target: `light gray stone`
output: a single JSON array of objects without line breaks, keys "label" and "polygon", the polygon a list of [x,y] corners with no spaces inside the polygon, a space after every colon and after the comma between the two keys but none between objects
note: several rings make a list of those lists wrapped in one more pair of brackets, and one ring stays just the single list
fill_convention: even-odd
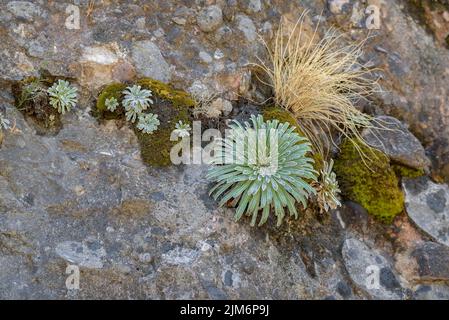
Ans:
[{"label": "light gray stone", "polygon": [[254,13],[260,12],[262,8],[262,5],[261,0],[249,0],[248,3],[247,7],[247,11],[249,14]]},{"label": "light gray stone", "polygon": [[402,289],[391,263],[378,251],[369,247],[363,242],[355,238],[349,238],[343,243],[342,254],[346,268],[352,280],[361,288],[370,294],[372,297],[382,299],[399,299],[403,297]]},{"label": "light gray stone", "polygon": [[420,280],[429,281],[449,281],[449,248],[443,245],[437,243],[431,242],[427,242],[418,245],[412,252],[411,255],[416,261],[418,268],[417,272]]},{"label": "light gray stone", "polygon": [[20,80],[27,77],[34,76],[37,74],[37,70],[36,70],[34,65],[29,59],[23,52],[8,48],[3,48],[4,43],[0,45],[0,68],[2,71],[0,75],[0,79],[5,80]]},{"label": "light gray stone", "polygon": [[426,155],[423,147],[417,138],[409,131],[405,125],[395,118],[388,116],[379,116],[375,118],[375,122],[376,129],[370,128],[365,129],[362,135],[366,142],[373,147],[381,150],[393,160],[409,167],[419,169],[427,169],[430,163],[430,162]]},{"label": "light gray stone", "polygon": [[433,182],[427,177],[421,177],[416,179],[410,179],[404,178],[402,183],[405,194],[405,203],[407,213],[417,226],[440,243],[449,246],[449,188],[447,184],[437,184]]},{"label": "light gray stone", "polygon": [[160,50],[156,44],[151,41],[147,40],[138,41],[133,44],[132,51],[132,57],[136,71],[140,76],[149,77],[161,81],[165,82],[169,82],[171,77],[171,73],[169,64],[167,63],[162,55]]},{"label": "light gray stone", "polygon": [[66,241],[58,244],[55,249],[56,253],[61,257],[70,263],[82,267],[95,269],[99,269],[103,268],[103,258],[107,255],[103,247],[95,248],[90,248],[88,244],[74,241]]},{"label": "light gray stone", "polygon": [[223,18],[222,11],[220,7],[216,5],[211,5],[204,9],[198,14],[197,19],[197,23],[200,29],[204,32],[210,32],[214,31],[220,27],[220,26],[223,22]]},{"label": "light gray stone", "polygon": [[18,18],[23,19],[31,23],[34,19],[36,17],[46,18],[49,14],[37,4],[30,1],[9,1],[6,7],[12,14]]},{"label": "light gray stone", "polygon": [[253,22],[248,16],[244,15],[238,15],[236,18],[237,24],[237,28],[241,31],[242,31],[247,41],[251,42],[256,40],[257,36],[256,28]]},{"label": "light gray stone", "polygon": [[200,59],[204,62],[207,63],[211,63],[213,60],[211,55],[204,51],[200,51],[199,54]]}]

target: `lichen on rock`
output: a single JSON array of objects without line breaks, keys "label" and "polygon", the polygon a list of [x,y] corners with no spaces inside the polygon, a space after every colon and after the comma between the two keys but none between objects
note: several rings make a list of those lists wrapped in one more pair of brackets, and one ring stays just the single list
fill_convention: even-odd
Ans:
[{"label": "lichen on rock", "polygon": [[362,205],[372,216],[386,223],[391,223],[396,215],[400,214],[404,208],[404,196],[399,186],[399,182],[387,156],[379,151],[360,144],[361,152],[370,156],[369,160],[363,159],[360,153],[351,141],[345,140],[340,147],[341,151],[335,162],[334,168],[342,191],[343,196]]}]

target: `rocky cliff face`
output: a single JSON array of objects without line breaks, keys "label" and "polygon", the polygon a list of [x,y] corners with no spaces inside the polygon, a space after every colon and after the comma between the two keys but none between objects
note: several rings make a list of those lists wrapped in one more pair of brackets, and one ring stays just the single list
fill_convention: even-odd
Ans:
[{"label": "rocky cliff face", "polygon": [[[446,42],[449,22],[449,7],[443,0],[430,7],[418,1],[359,1],[339,0],[317,1],[242,0],[192,1],[76,1],[74,7],[60,2],[1,0],[0,21],[0,111],[15,124],[13,130],[4,133],[0,153],[0,298],[140,298],[163,299],[175,298],[246,299],[254,298],[285,299],[402,299],[449,298],[449,189],[443,181],[449,181],[449,53]],[[237,99],[244,97],[258,102],[267,98],[267,93],[256,83],[251,63],[264,53],[258,34],[270,40],[281,18],[293,23],[304,9],[310,9],[308,22],[311,30],[318,21],[323,29],[336,25],[357,40],[366,37],[369,5],[380,9],[380,29],[371,30],[372,38],[366,43],[365,60],[380,77],[381,91],[360,107],[378,116],[390,115],[402,120],[397,125],[400,130],[385,137],[388,156],[412,167],[431,160],[430,177],[402,179],[406,210],[391,226],[378,224],[358,204],[348,201],[338,210],[323,217],[310,208],[298,221],[292,221],[279,229],[271,225],[258,229],[232,221],[232,209],[220,209],[209,197],[204,165],[172,166],[164,169],[148,167],[141,161],[138,141],[133,131],[113,120],[100,123],[91,114],[100,87],[115,81],[127,81],[144,76],[167,82],[193,93],[209,93],[220,97],[210,114],[245,111]],[[39,135],[33,123],[15,108],[12,88],[18,80],[44,74],[69,78],[80,88],[81,98],[77,110],[62,117],[62,129],[55,135]],[[76,265],[80,271],[80,290],[66,288],[66,265]],[[79,30],[76,21],[78,9],[80,19]]]}]

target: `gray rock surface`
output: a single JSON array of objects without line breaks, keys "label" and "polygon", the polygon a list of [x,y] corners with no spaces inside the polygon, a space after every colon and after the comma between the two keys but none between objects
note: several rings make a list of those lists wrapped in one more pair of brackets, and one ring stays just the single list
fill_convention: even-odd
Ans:
[{"label": "gray rock surface", "polygon": [[[16,121],[17,132],[6,132],[0,154],[0,298],[108,298],[161,299],[190,298],[194,299],[241,298],[319,299],[331,295],[341,297],[336,290],[337,283],[342,282],[343,274],[330,252],[312,261],[313,246],[303,252],[304,258],[295,250],[283,248],[266,230],[252,229],[245,223],[234,223],[232,210],[219,209],[207,194],[210,186],[205,177],[207,167],[197,165],[160,169],[148,168],[141,162],[138,144],[134,133],[126,126],[119,128],[114,120],[99,125],[87,112],[80,109],[64,116],[64,126],[57,136],[37,136],[34,130],[14,107],[6,103],[6,116]],[[81,271],[80,290],[66,290],[66,265],[76,265]],[[328,250],[337,250],[337,244],[333,235]]]},{"label": "gray rock surface", "polygon": [[171,77],[170,67],[162,55],[157,45],[151,41],[146,40],[142,41],[138,41],[133,44],[132,51],[132,58],[137,71],[138,75],[146,77],[150,77],[163,82],[169,82]]},{"label": "gray rock surface", "polygon": [[397,274],[395,274],[392,264],[379,252],[370,248],[363,242],[355,238],[349,238],[343,243],[342,254],[346,268],[352,280],[361,288],[369,292],[369,294],[378,299],[398,299],[403,298],[402,288],[399,282]]},{"label": "gray rock surface", "polygon": [[414,297],[415,299],[424,300],[449,300],[449,287],[441,284],[432,284],[430,285],[422,285],[418,287],[414,293]]},{"label": "gray rock surface", "polygon": [[418,275],[420,280],[429,281],[449,281],[449,247],[437,243],[429,242],[425,242],[425,243],[418,245],[413,251],[411,255],[415,258],[418,268]]},{"label": "gray rock surface", "polygon": [[2,72],[1,78],[5,80],[19,80],[28,77],[37,75],[37,71],[32,63],[29,59],[23,52],[17,51],[13,48],[5,48],[6,43],[2,42],[4,43],[0,43],[0,68]]},{"label": "gray rock surface", "polygon": [[409,131],[405,125],[398,120],[390,116],[377,116],[375,120],[377,128],[368,128],[361,134],[368,144],[380,150],[381,150],[393,160],[399,163],[412,168],[419,169],[429,168],[430,162],[426,155],[423,147],[417,138]]},{"label": "gray rock surface", "polygon": [[211,5],[200,12],[197,17],[197,22],[200,29],[204,32],[211,32],[216,30],[222,24],[223,20],[222,11],[220,7],[216,5]]},{"label": "gray rock surface", "polygon": [[251,42],[256,40],[257,36],[256,28],[252,20],[247,16],[243,15],[239,15],[235,18],[238,24],[238,28],[244,35],[247,41]]},{"label": "gray rock surface", "polygon": [[23,19],[28,22],[32,22],[34,18],[38,17],[45,18],[47,17],[48,13],[37,4],[30,1],[11,1],[7,3],[7,7],[8,11],[12,13],[15,17]]},{"label": "gray rock surface", "polygon": [[407,213],[417,226],[440,243],[449,246],[449,186],[446,184],[436,184],[426,177],[422,177],[415,179],[403,179],[403,188],[405,192],[405,201]]}]

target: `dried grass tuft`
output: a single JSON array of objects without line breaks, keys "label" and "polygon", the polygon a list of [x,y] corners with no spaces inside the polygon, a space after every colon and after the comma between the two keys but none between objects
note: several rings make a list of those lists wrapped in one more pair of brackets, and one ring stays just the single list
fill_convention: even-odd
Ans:
[{"label": "dried grass tuft", "polygon": [[334,29],[329,29],[324,35],[321,40],[317,39],[317,29],[313,30],[313,35],[308,37],[304,32],[304,18],[307,12],[305,10],[292,29],[288,30],[282,23],[277,31],[271,49],[263,39],[269,56],[268,63],[260,59],[258,65],[267,75],[269,80],[267,84],[271,86],[274,92],[274,98],[275,104],[284,108],[294,115],[300,128],[312,143],[314,149],[323,155],[323,159],[327,158],[328,151],[332,145],[336,145],[332,133],[338,132],[340,137],[350,139],[361,154],[360,143],[366,145],[360,134],[360,130],[367,127],[377,126],[372,117],[358,110],[355,105],[360,99],[365,99],[375,91],[377,82],[370,77],[370,72],[359,62],[362,54],[362,48],[367,39],[357,43],[347,43],[343,38],[345,34],[340,34]]}]

